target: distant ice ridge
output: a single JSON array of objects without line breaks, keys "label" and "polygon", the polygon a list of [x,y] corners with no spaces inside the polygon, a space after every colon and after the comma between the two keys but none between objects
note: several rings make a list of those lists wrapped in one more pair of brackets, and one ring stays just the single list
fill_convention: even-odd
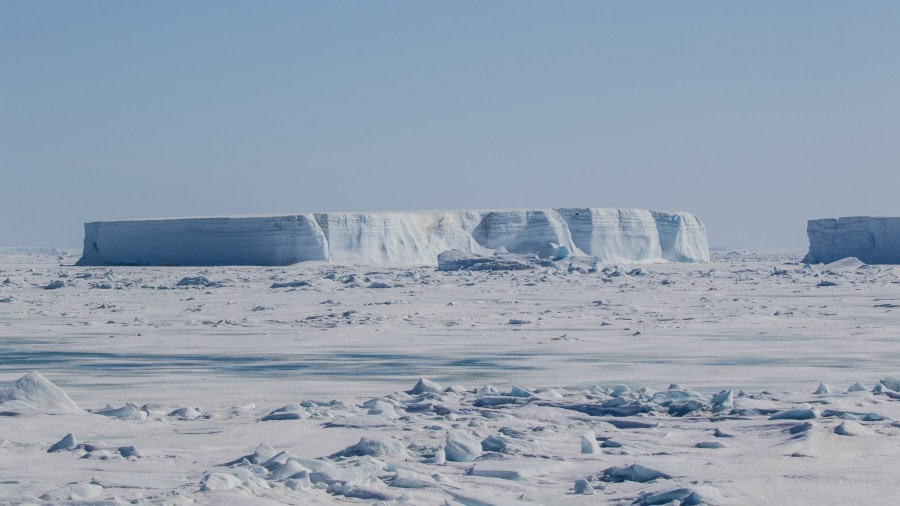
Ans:
[{"label": "distant ice ridge", "polygon": [[57,255],[63,252],[55,247],[0,247],[0,255],[13,255],[17,254],[26,255]]},{"label": "distant ice ridge", "polygon": [[809,239],[809,250],[803,261],[809,263],[829,263],[848,257],[855,257],[868,264],[900,264],[900,217],[844,217],[835,219],[817,219],[808,221],[807,232]]},{"label": "distant ice ridge", "polygon": [[276,216],[221,217],[116,221],[86,223],[83,255],[77,265],[172,265],[195,266],[226,265],[286,265],[306,261],[325,261],[341,264],[383,265],[436,265],[438,253],[454,249],[478,255],[491,255],[498,252],[536,255],[547,258],[566,248],[570,255],[595,257],[604,262],[704,262],[710,260],[705,226],[695,215],[682,212],[661,212],[636,209],[588,208],[518,210],[470,210],[411,212],[349,212]]}]

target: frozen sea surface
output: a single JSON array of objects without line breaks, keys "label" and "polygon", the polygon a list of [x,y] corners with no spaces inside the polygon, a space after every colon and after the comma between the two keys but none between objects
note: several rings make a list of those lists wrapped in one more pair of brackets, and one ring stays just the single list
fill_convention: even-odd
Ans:
[{"label": "frozen sea surface", "polygon": [[[0,403],[0,469],[10,469],[0,482],[0,501],[71,498],[157,502],[239,503],[250,498],[300,504],[339,501],[427,504],[578,503],[654,503],[668,499],[720,503],[876,501],[891,490],[886,470],[899,456],[898,402],[887,378],[900,376],[900,269],[847,262],[810,268],[794,262],[801,254],[717,254],[709,264],[613,265],[589,274],[559,261],[558,267],[498,272],[439,272],[431,268],[380,269],[314,264],[272,268],[87,268],[67,266],[77,258],[10,253],[0,258],[0,390],[36,369],[88,413],[55,414],[54,407]],[[298,477],[278,479],[289,471],[226,463],[252,453],[260,442],[293,455]],[[478,439],[486,450],[471,463],[441,462],[437,455],[456,430]],[[768,421],[775,411],[816,410],[810,430],[788,431],[803,421]],[[400,443],[363,444],[375,453],[320,460],[375,434]],[[646,483],[618,478],[634,471],[604,471],[640,463],[668,475]],[[389,395],[411,388],[423,376],[443,386],[439,392]],[[584,433],[593,430],[601,444],[601,454],[580,455]],[[81,447],[47,454],[69,432]],[[574,494],[576,480],[585,480],[595,495]],[[731,400],[715,403],[718,393],[731,390]],[[833,393],[812,395],[821,382]],[[713,436],[714,429],[734,433],[734,438]],[[283,415],[260,421],[281,407]],[[858,381],[864,390],[845,394]]]}]

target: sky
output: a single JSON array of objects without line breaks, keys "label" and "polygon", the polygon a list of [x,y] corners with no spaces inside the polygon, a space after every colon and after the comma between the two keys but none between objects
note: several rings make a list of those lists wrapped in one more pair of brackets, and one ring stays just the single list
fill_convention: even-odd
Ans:
[{"label": "sky", "polygon": [[762,1],[452,1],[157,1],[153,2],[6,0],[0,3],[0,245],[80,248],[84,222],[120,218],[341,211],[548,207],[631,207],[695,212],[706,223],[711,247],[804,250],[807,219],[853,215],[900,215],[900,2]]}]

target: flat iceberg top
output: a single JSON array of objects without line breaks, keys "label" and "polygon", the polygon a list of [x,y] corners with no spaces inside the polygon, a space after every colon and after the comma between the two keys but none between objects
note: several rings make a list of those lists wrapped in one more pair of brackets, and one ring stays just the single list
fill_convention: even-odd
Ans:
[{"label": "flat iceberg top", "polygon": [[304,261],[323,261],[346,264],[385,265],[436,265],[438,254],[451,249],[478,255],[505,253],[544,256],[563,249],[574,256],[587,256],[610,262],[703,262],[709,259],[705,225],[691,213],[609,208],[538,209],[354,212],[126,220],[85,223],[84,253],[78,265],[287,265]]},{"label": "flat iceberg top", "polygon": [[594,207],[582,208],[504,208],[500,209],[482,208],[447,209],[429,210],[385,210],[363,211],[339,211],[284,213],[266,213],[206,215],[162,217],[124,218],[87,222],[85,224],[99,223],[142,222],[197,220],[247,219],[272,218],[287,218],[297,216],[305,216],[328,215],[332,216],[347,215],[429,215],[461,213],[483,213],[505,212],[516,213],[533,211],[568,210],[584,210],[617,212],[622,211],[644,211],[661,213],[671,215],[694,215],[688,212],[667,210],[651,211],[639,208],[598,208]]}]

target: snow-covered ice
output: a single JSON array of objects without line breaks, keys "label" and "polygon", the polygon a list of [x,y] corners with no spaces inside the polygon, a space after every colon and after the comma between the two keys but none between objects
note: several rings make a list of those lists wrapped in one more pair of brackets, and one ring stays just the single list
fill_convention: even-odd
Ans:
[{"label": "snow-covered ice", "polygon": [[57,387],[38,372],[32,371],[18,379],[10,387],[0,390],[0,409],[7,411],[18,409],[23,409],[31,411],[54,412],[80,412],[81,410],[66,393]]},{"label": "snow-covered ice", "polygon": [[[262,503],[315,504],[369,503],[396,504],[881,504],[894,493],[892,470],[900,457],[900,332],[900,268],[847,261],[821,266],[803,266],[799,254],[716,253],[708,264],[599,264],[581,268],[577,258],[544,259],[523,270],[477,270],[308,263],[282,267],[73,267],[76,256],[10,252],[0,262],[0,322],[0,502]],[[62,287],[43,289],[57,279]]]}]

